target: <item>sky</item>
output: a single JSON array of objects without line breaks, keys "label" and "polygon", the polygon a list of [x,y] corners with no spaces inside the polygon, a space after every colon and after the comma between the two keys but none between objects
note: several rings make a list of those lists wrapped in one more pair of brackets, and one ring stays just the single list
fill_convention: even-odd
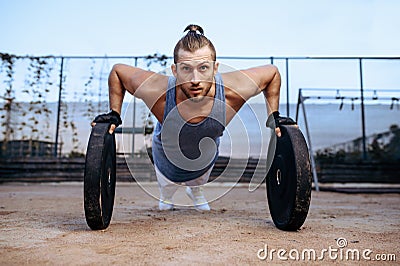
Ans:
[{"label": "sky", "polygon": [[[217,56],[261,57],[308,56],[382,56],[400,57],[400,17],[400,0],[337,0],[271,1],[267,0],[227,1],[206,0],[198,1],[173,1],[151,0],[142,1],[124,0],[70,0],[66,1],[46,0],[0,0],[0,53],[37,56],[143,56],[156,53],[172,56],[174,45],[184,35],[183,31],[186,26],[193,23],[202,26],[206,36],[212,40],[217,51]],[[299,88],[359,88],[360,84],[358,61],[331,61],[314,62],[294,61],[290,63],[290,75],[289,82],[290,92],[289,101],[296,102]],[[400,89],[400,60],[379,62],[370,61],[364,63],[364,84],[365,88]],[[279,67],[282,76],[281,102],[286,102],[285,62],[277,60],[273,63]],[[265,60],[261,61],[254,60],[237,62],[230,61],[225,63],[234,68],[242,68],[265,64]],[[264,101],[261,96],[254,101]]]},{"label": "sky", "polygon": [[336,56],[400,56],[400,35],[397,31],[400,27],[400,0],[356,0],[254,1],[217,1],[213,0],[191,1],[173,1],[151,0],[141,1],[115,0],[111,1],[99,0],[71,0],[65,1],[43,0],[0,0],[0,29],[1,35],[0,52],[21,55],[145,55],[157,52],[172,56],[173,47],[187,25],[193,23],[201,25],[216,47],[219,56],[317,56],[321,55]]}]

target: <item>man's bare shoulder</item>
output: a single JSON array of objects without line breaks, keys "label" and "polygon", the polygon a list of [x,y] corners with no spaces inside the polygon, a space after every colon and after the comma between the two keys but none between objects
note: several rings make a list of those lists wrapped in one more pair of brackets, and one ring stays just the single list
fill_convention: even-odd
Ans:
[{"label": "man's bare shoulder", "polygon": [[251,68],[245,69],[222,73],[221,76],[224,83],[224,86],[230,90],[235,91],[237,94],[246,99],[254,95],[254,94],[258,89],[258,83],[251,74],[253,70]]},{"label": "man's bare shoulder", "polygon": [[[145,98],[149,96],[151,97],[155,94],[161,94],[165,92],[167,88],[169,76],[141,69],[138,74],[141,76],[137,81],[135,93],[135,96],[141,98]],[[136,77],[132,77],[133,80]]]},{"label": "man's bare shoulder", "polygon": [[262,86],[265,80],[268,79],[272,72],[276,70],[276,67],[272,65],[264,65],[262,66],[258,66],[229,72],[221,74],[225,86],[237,91],[241,94],[247,94],[250,92],[257,93]]},{"label": "man's bare shoulder", "polygon": [[225,78],[227,81],[236,80],[246,78],[254,80],[258,79],[263,76],[268,75],[268,74],[271,70],[275,70],[277,68],[273,65],[261,65],[263,66],[258,66],[245,69],[236,70],[227,72],[221,74],[221,75],[225,81]]}]

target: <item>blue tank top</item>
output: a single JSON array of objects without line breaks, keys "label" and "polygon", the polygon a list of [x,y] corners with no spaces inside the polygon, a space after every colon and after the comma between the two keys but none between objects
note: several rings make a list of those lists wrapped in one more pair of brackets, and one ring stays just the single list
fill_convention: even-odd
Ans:
[{"label": "blue tank top", "polygon": [[226,114],[224,88],[221,75],[218,73],[215,77],[215,83],[216,91],[213,106],[209,116],[198,123],[189,123],[184,120],[179,113],[176,103],[176,78],[173,76],[169,76],[163,120],[162,124],[158,122],[154,131],[152,149],[154,163],[163,175],[173,182],[185,182],[199,177],[209,170],[214,164],[219,154],[218,149],[221,137],[225,128],[226,123],[225,119]]}]

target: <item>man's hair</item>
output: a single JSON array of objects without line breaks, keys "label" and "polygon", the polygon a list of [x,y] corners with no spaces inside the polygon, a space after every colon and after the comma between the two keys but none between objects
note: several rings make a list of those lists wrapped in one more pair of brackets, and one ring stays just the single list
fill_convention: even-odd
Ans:
[{"label": "man's hair", "polygon": [[213,61],[216,61],[216,51],[214,46],[210,40],[206,37],[204,35],[204,30],[200,26],[192,24],[190,24],[185,28],[184,32],[188,31],[186,35],[181,38],[176,45],[174,49],[174,63],[177,63],[178,59],[178,53],[180,49],[182,49],[186,51],[193,52],[197,50],[206,46],[208,46],[212,52],[212,55]]}]

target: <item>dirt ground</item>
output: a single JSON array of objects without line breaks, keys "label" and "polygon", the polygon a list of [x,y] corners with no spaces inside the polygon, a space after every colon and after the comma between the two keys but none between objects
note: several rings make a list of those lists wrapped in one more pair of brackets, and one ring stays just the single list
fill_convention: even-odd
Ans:
[{"label": "dirt ground", "polygon": [[[239,265],[297,262],[308,265],[311,261],[326,264],[359,264],[374,263],[378,260],[386,260],[386,264],[395,264],[400,262],[400,194],[344,194],[328,192],[313,192],[309,215],[303,227],[297,232],[286,232],[278,230],[274,225],[269,214],[266,197],[265,185],[250,193],[246,185],[239,185],[222,197],[217,198],[227,188],[221,184],[215,184],[207,189],[208,195],[214,194],[217,199],[210,204],[212,210],[208,213],[201,213],[188,207],[180,207],[168,212],[162,212],[157,209],[158,202],[134,183],[120,183],[117,187],[113,219],[108,229],[101,231],[91,231],[86,224],[83,208],[83,183],[33,184],[4,183],[0,187],[0,265],[86,265],[90,264],[103,265],[117,264],[162,265],[230,264]],[[187,198],[183,192],[178,191],[177,197]],[[148,184],[148,186],[156,189],[156,184]],[[357,253],[361,257],[357,261]]]}]

